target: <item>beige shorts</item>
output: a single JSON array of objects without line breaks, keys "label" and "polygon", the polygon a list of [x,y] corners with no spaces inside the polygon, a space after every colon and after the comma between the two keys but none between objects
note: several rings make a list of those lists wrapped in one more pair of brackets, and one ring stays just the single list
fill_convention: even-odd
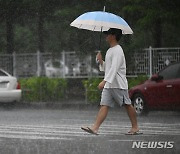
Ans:
[{"label": "beige shorts", "polygon": [[124,89],[112,88],[104,88],[101,95],[101,100],[100,105],[105,105],[110,107],[114,107],[115,102],[119,104],[121,106],[126,104],[130,105],[131,103],[131,101],[129,97],[128,90]]}]

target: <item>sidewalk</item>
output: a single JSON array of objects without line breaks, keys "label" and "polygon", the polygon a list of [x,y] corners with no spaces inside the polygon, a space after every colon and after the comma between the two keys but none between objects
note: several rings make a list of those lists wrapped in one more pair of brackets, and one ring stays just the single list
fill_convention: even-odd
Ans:
[{"label": "sidewalk", "polygon": [[82,100],[75,100],[71,99],[73,100],[67,99],[69,100],[62,100],[58,102],[49,102],[51,101],[45,102],[26,102],[10,103],[6,103],[0,104],[0,107],[12,109],[15,108],[29,108],[33,109],[31,108],[38,109],[63,109],[67,108],[84,109],[93,108],[97,108],[99,107],[98,103],[96,104],[86,103],[86,101],[81,99]]},{"label": "sidewalk", "polygon": [[[57,102],[26,102],[22,102],[10,104],[8,103],[0,104],[0,108],[5,109],[11,110],[12,109],[69,109],[90,110],[98,110],[100,106],[99,103],[88,103],[84,100],[73,100],[67,99],[69,100],[64,100]],[[110,109],[113,110],[118,110],[121,108],[116,104],[114,108]]]}]

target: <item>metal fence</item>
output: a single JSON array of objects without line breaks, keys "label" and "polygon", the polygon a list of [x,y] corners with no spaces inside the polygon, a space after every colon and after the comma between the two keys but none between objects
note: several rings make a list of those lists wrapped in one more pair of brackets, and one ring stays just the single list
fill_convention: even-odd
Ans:
[{"label": "metal fence", "polygon": [[154,48],[151,47],[144,49],[135,53],[133,58],[134,60],[134,74],[138,75],[139,74],[143,74],[147,75],[152,76],[152,74],[156,73],[166,66],[167,66],[171,63],[177,62],[180,61],[180,48]]},{"label": "metal fence", "polygon": [[[104,75],[99,71],[94,57],[96,55],[79,55],[74,52],[66,52],[64,51],[58,54],[48,53],[42,53],[38,52],[34,53],[23,53],[25,54],[17,53],[13,53],[13,55],[7,54],[0,54],[0,67],[8,72],[13,75],[21,78],[21,77],[44,76],[51,77],[74,78],[84,78]],[[180,61],[180,48],[154,48],[151,47],[144,49],[135,53],[132,59],[132,64],[127,63],[127,73],[129,76],[142,74],[151,76],[152,74],[157,72],[163,68],[171,63],[175,62]]]},{"label": "metal fence", "polygon": [[58,54],[48,53],[42,53],[38,52],[34,53],[13,53],[12,55],[8,54],[0,54],[0,68],[1,68],[12,74],[17,77],[21,78],[22,77],[43,76],[52,77],[73,78],[85,78],[95,76],[102,76],[102,73],[98,71],[98,69],[97,65],[93,59],[92,60],[92,55],[79,55],[74,52],[67,52],[63,51],[63,52]]}]

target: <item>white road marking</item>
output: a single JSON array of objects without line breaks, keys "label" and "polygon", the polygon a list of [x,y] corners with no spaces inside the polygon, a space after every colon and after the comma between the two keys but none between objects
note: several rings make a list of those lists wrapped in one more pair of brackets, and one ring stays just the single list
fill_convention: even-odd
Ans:
[{"label": "white road marking", "polygon": [[0,134],[0,137],[6,138],[10,138],[13,139],[11,138],[16,139],[30,139],[37,140],[41,139],[48,140],[75,140],[73,138],[69,138],[57,137],[53,137],[39,136],[29,136],[25,135],[27,136],[21,135],[4,135]]},{"label": "white road marking", "polygon": [[[57,140],[74,140],[76,136],[77,137],[90,137],[88,136],[90,135],[85,132],[84,132],[79,128],[84,125],[79,124],[73,125],[68,124],[64,125],[15,125],[1,124],[0,127],[0,138],[11,138],[32,139],[47,139],[52,140],[50,139]],[[180,124],[167,124],[151,123],[143,123],[143,125],[140,125],[141,131],[144,133],[140,136],[164,135],[180,135]],[[102,135],[123,135],[130,129],[130,125],[126,123],[119,123],[115,125],[111,125],[111,124],[106,123],[101,126],[99,134]],[[130,142],[135,140],[127,140],[121,139],[123,140],[111,140],[115,142],[119,142],[124,141]],[[95,135],[91,135],[91,137],[95,137]]]},{"label": "white road marking", "polygon": [[130,140],[125,139],[127,140],[123,139],[115,139],[113,140],[108,140],[111,142],[127,142],[140,141],[144,141],[142,140],[136,140],[134,139],[135,140],[130,139],[132,140],[128,139]]}]

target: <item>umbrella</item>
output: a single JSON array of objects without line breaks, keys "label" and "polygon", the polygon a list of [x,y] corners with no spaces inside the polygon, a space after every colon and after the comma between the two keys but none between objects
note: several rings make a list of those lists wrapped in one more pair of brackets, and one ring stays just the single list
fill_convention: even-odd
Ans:
[{"label": "umbrella", "polygon": [[93,12],[88,12],[81,15],[73,21],[70,25],[74,27],[76,27],[80,29],[84,29],[94,31],[106,31],[110,29],[110,28],[114,28],[121,29],[123,34],[131,34],[133,33],[132,29],[131,29],[126,21],[122,18],[121,17],[114,14],[103,11],[95,11]]},{"label": "umbrella", "polygon": [[[133,34],[133,32],[132,30],[126,21],[122,18],[121,17],[114,14],[113,13],[105,12],[105,8],[104,6],[104,11],[100,11],[88,12],[81,15],[73,21],[70,25],[71,26],[76,27],[80,29],[84,29],[93,31],[97,31],[101,32],[103,31],[107,31],[111,28],[121,29],[122,30],[122,34]],[[100,51],[101,39],[101,34],[100,37],[99,49]]]}]

